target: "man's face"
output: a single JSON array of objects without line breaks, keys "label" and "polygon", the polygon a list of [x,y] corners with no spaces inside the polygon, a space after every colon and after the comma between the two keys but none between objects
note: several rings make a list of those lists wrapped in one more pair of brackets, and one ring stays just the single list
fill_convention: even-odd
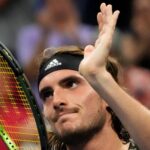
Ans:
[{"label": "man's face", "polygon": [[45,76],[41,81],[39,86],[39,90],[43,100],[44,100],[44,111],[43,111],[45,116],[49,121],[53,131],[62,138],[68,137],[73,135],[76,134],[88,133],[88,131],[92,132],[91,131],[96,129],[101,130],[105,122],[106,118],[106,108],[107,104],[103,101],[95,91],[84,78],[84,77],[80,75],[77,71],[71,70],[60,70],[51,73]]}]

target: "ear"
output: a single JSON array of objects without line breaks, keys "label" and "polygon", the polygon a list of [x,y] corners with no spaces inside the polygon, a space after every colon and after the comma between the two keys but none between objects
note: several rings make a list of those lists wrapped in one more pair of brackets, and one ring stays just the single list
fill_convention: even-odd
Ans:
[{"label": "ear", "polygon": [[92,52],[94,50],[94,46],[92,45],[87,45],[84,50],[84,57],[88,57]]}]

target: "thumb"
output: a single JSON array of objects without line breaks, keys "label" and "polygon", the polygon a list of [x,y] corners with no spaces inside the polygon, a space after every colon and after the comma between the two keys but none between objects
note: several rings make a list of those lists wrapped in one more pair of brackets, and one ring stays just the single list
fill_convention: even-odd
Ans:
[{"label": "thumb", "polygon": [[87,45],[84,50],[84,57],[88,57],[92,52],[94,50],[94,46],[92,45]]}]

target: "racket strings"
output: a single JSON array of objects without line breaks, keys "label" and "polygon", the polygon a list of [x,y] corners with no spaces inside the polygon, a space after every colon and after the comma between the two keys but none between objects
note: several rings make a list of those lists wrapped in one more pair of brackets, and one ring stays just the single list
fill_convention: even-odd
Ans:
[{"label": "racket strings", "polygon": [[20,142],[40,143],[39,142],[39,137],[37,129],[33,115],[32,111],[27,99],[26,95],[19,84],[12,69],[4,59],[3,56],[0,56],[0,124],[2,124],[5,128],[5,129],[9,134],[11,138],[16,144],[19,148]]}]

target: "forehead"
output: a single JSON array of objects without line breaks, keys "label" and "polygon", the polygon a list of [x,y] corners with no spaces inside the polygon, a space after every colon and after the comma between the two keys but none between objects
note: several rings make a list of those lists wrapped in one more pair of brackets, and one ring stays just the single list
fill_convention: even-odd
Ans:
[{"label": "forehead", "polygon": [[72,76],[79,78],[84,79],[83,76],[80,75],[78,71],[66,69],[62,69],[64,70],[59,70],[52,72],[48,74],[44,77],[43,78],[40,82],[39,86],[39,90],[40,89],[47,85],[47,86],[49,85],[53,85],[57,83],[61,80],[63,80],[63,79],[68,77],[68,78]]}]

